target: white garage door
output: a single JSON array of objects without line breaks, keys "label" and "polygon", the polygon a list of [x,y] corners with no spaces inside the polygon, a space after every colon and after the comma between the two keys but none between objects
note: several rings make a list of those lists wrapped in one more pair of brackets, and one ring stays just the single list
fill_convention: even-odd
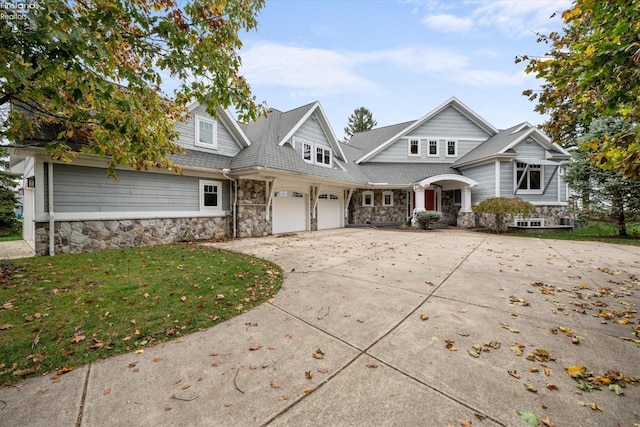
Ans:
[{"label": "white garage door", "polygon": [[302,193],[291,191],[279,191],[274,194],[272,205],[272,226],[274,234],[279,233],[302,231],[306,230],[307,221],[306,218],[306,207],[305,198]]},{"label": "white garage door", "polygon": [[322,229],[337,228],[341,227],[341,222],[342,212],[340,199],[337,195],[331,194],[320,194],[318,202],[318,229]]}]

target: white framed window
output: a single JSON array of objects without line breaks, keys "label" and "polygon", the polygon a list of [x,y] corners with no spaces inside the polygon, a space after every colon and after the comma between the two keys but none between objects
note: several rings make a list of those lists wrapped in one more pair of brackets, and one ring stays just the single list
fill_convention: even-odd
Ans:
[{"label": "white framed window", "polygon": [[515,184],[519,193],[541,194],[542,192],[543,165],[540,165],[517,162],[516,165]]},{"label": "white framed window", "polygon": [[457,140],[446,140],[446,157],[457,157],[458,153],[458,145]]},{"label": "white framed window", "polygon": [[408,155],[411,156],[418,157],[421,155],[420,150],[420,140],[418,139],[408,139]]},{"label": "white framed window", "polygon": [[197,146],[210,148],[217,149],[217,122],[214,120],[208,119],[201,116],[195,116],[195,145]]},{"label": "white framed window", "polygon": [[439,157],[439,148],[438,150],[439,145],[438,140],[434,139],[429,139],[427,143],[427,156],[430,157]]},{"label": "white framed window", "polygon": [[318,146],[316,148],[316,164],[330,166],[331,164],[331,150],[327,148]]},{"label": "white framed window", "polygon": [[393,206],[393,192],[391,191],[384,191],[383,194],[383,206]]},{"label": "white framed window", "polygon": [[518,217],[515,221],[515,226],[520,227],[544,227],[544,219],[542,218],[538,218],[518,219]]},{"label": "white framed window", "polygon": [[220,181],[199,180],[200,192],[200,211],[222,212],[222,207],[221,199],[222,197],[222,185]]},{"label": "white framed window", "polygon": [[363,194],[363,206],[366,207],[373,207],[374,205],[374,195],[373,191],[364,191]]},{"label": "white framed window", "polygon": [[315,144],[311,142],[304,141],[294,138],[292,145],[305,162],[312,164],[316,164],[321,166],[330,167],[332,166],[333,160],[332,152],[331,148]]}]

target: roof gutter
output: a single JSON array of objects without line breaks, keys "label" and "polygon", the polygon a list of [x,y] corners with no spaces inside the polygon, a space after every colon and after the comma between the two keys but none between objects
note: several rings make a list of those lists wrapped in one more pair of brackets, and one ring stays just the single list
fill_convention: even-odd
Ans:
[{"label": "roof gutter", "polygon": [[230,169],[222,169],[221,172],[224,177],[230,180],[234,183],[234,198],[232,206],[232,210],[233,232],[233,237],[237,239],[237,222],[236,218],[237,214],[238,190],[238,184],[236,180],[228,176]]}]

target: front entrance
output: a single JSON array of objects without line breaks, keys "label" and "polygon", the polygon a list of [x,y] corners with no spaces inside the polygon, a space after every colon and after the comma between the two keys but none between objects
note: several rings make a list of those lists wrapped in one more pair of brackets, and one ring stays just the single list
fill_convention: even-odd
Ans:
[{"label": "front entrance", "polygon": [[[425,202],[425,207],[424,205],[425,210],[431,211],[436,210],[436,191],[432,189],[426,189],[424,190]],[[413,197],[412,200],[413,205],[413,209],[417,208],[416,207],[416,204],[415,197]]]}]

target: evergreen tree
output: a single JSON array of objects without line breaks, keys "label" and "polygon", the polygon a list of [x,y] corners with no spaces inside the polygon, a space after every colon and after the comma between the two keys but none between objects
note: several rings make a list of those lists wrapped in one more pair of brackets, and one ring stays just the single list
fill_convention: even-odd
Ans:
[{"label": "evergreen tree", "polygon": [[19,226],[15,213],[15,208],[17,201],[15,193],[16,184],[13,176],[7,172],[9,166],[8,155],[8,151],[6,147],[0,145],[0,236],[14,234]]},{"label": "evergreen tree", "polygon": [[348,119],[348,125],[344,129],[345,135],[344,142],[347,143],[349,142],[354,133],[365,131],[371,129],[377,125],[377,123],[373,118],[372,113],[368,109],[364,107],[359,108],[355,109]]}]

